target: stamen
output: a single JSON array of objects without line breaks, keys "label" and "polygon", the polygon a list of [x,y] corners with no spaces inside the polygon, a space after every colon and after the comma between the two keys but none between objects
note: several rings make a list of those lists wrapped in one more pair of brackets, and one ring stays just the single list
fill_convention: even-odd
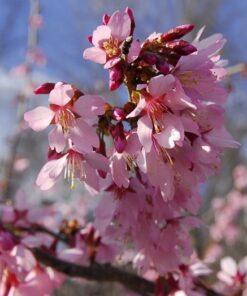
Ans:
[{"label": "stamen", "polygon": [[103,47],[108,57],[111,58],[116,56],[120,54],[121,52],[120,47],[119,49],[119,44],[118,40],[111,37],[107,40],[108,41],[103,42]]},{"label": "stamen", "polygon": [[75,126],[75,116],[72,112],[71,110],[67,109],[61,109],[58,114],[57,116],[57,120],[58,122],[61,126],[64,133],[67,133],[69,129],[70,128]]},{"label": "stamen", "polygon": [[199,82],[201,78],[199,74],[197,73],[196,77],[195,74],[195,73],[191,71],[183,71],[185,72],[181,73],[178,74],[179,78],[183,85],[187,86],[188,87],[192,87],[199,84]]},{"label": "stamen", "polygon": [[70,151],[68,157],[67,165],[65,168],[64,177],[70,184],[70,188],[73,189],[75,188],[75,179],[77,178],[81,180],[85,178],[85,174],[83,165],[82,160],[82,155],[77,152],[73,151]]},{"label": "stamen", "polygon": [[123,154],[123,155],[126,162],[131,171],[134,171],[135,167],[137,166],[134,159],[130,154],[126,153]]}]

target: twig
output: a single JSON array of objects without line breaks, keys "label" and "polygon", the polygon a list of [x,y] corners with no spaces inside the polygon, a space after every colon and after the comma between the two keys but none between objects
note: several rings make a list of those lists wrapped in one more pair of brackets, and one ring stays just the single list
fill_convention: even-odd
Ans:
[{"label": "twig", "polygon": [[154,291],[155,287],[154,283],[142,278],[135,274],[119,269],[108,264],[99,264],[95,263],[89,266],[82,266],[74,263],[70,263],[63,260],[58,259],[45,252],[38,249],[33,249],[32,251],[38,261],[44,264],[53,268],[58,271],[63,273],[71,277],[78,277],[83,278],[88,280],[92,280],[100,282],[117,282],[122,284],[126,287],[135,292],[139,293],[144,296],[151,295]]},{"label": "twig", "polygon": [[41,225],[37,224],[32,224],[31,227],[18,227],[18,230],[25,231],[31,233],[40,232],[48,234],[56,239],[68,244],[69,243],[69,239],[65,235],[58,233],[56,233],[48,229]]}]

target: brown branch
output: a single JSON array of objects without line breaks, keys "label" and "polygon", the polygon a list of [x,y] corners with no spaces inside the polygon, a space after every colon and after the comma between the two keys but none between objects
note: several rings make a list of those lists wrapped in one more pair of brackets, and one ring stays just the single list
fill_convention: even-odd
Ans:
[{"label": "brown branch", "polygon": [[[36,248],[37,249],[32,249],[32,251],[37,260],[45,265],[52,267],[54,269],[71,277],[77,277],[86,279],[91,281],[106,282],[115,282],[120,283],[129,289],[133,291],[138,293],[143,296],[153,295],[155,290],[155,283],[147,280],[137,275],[110,265],[111,264],[101,264],[95,263],[89,266],[84,266],[58,259],[47,253],[41,250]],[[201,282],[197,282],[196,286],[204,291],[206,296],[223,296],[212,289],[207,287]],[[164,295],[168,295],[169,291],[169,284],[164,282]]]},{"label": "brown branch", "polygon": [[39,232],[47,234],[51,236],[56,239],[68,244],[69,242],[69,238],[64,235],[60,233],[56,233],[47,228],[44,227],[44,226],[37,224],[32,224],[31,227],[17,227],[18,230],[25,231],[32,234],[36,232]]},{"label": "brown branch", "polygon": [[53,268],[58,271],[63,273],[71,277],[78,277],[90,280],[101,282],[117,282],[123,284],[127,288],[138,293],[144,296],[152,295],[154,293],[155,285],[154,283],[142,278],[135,274],[119,269],[108,264],[99,264],[95,263],[89,266],[82,266],[74,263],[70,263],[63,260],[58,259],[47,253],[38,249],[33,249],[32,251],[38,261],[44,264]]}]

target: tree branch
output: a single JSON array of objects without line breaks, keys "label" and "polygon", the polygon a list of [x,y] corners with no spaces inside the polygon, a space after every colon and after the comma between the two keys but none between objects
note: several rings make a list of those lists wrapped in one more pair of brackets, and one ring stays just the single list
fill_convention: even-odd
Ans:
[{"label": "tree branch", "polygon": [[[120,283],[129,289],[140,294],[140,295],[145,296],[153,295],[155,290],[155,283],[147,280],[137,275],[110,265],[111,264],[101,264],[95,263],[89,266],[84,266],[73,263],[67,262],[63,260],[57,258],[41,250],[36,248],[37,249],[32,249],[32,251],[37,260],[42,263],[53,268],[54,269],[71,277],[78,277],[90,280],[101,282],[116,282]],[[200,288],[204,290],[206,296],[222,296],[222,295],[209,288],[199,282],[195,284]],[[169,291],[169,287],[168,283],[164,283],[164,295],[168,295]]]},{"label": "tree branch", "polygon": [[92,280],[100,282],[117,282],[122,284],[129,289],[138,293],[144,296],[152,295],[154,293],[155,285],[154,283],[142,278],[135,274],[119,269],[108,264],[99,264],[95,263],[89,266],[83,266],[73,263],[67,262],[63,260],[58,259],[47,253],[38,249],[33,249],[32,251],[37,260],[42,263],[53,268],[58,271],[63,273],[71,277],[78,277],[83,278],[88,280]]}]

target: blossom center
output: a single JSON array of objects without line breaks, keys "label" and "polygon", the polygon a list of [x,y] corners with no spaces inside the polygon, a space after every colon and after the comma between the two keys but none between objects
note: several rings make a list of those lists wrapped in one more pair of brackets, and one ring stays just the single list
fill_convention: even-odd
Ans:
[{"label": "blossom center", "polygon": [[199,75],[195,76],[195,73],[191,71],[185,71],[183,72],[178,74],[179,79],[184,86],[191,87],[195,86],[199,84],[199,77],[200,79]]},{"label": "blossom center", "polygon": [[68,154],[67,164],[65,168],[64,178],[68,180],[70,184],[71,189],[73,189],[75,186],[74,182],[76,178],[82,179],[86,176],[85,175],[83,164],[83,156],[79,153],[73,150],[70,150]]},{"label": "blossom center", "polygon": [[150,97],[152,98],[147,98],[147,103],[145,108],[149,116],[153,118],[154,116],[157,119],[162,116],[162,115],[167,109],[166,105],[164,104],[163,97],[154,98]]},{"label": "blossom center", "polygon": [[70,128],[74,127],[76,122],[75,117],[75,116],[72,111],[66,108],[61,108],[58,112],[56,116],[56,122],[60,124],[64,133],[67,133],[69,129]]},{"label": "blossom center", "polygon": [[112,58],[119,55],[121,52],[120,47],[119,49],[119,44],[118,40],[113,38],[114,37],[110,37],[107,41],[103,42],[103,47],[106,53],[109,58]]}]

